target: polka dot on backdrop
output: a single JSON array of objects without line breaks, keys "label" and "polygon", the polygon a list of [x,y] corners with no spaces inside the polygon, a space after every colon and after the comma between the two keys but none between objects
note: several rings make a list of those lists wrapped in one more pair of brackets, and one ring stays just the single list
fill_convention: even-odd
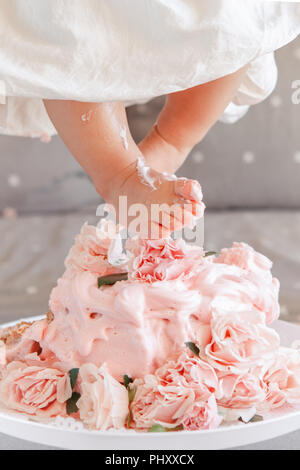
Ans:
[{"label": "polka dot on backdrop", "polygon": [[294,55],[296,59],[300,60],[300,48],[296,48],[294,51]]},{"label": "polka dot on backdrop", "polygon": [[42,250],[42,248],[40,244],[38,243],[33,243],[31,247],[33,253],[40,253]]},{"label": "polka dot on backdrop", "polygon": [[10,187],[16,187],[20,186],[21,180],[20,176],[17,174],[10,174],[7,180]]},{"label": "polka dot on backdrop", "polygon": [[148,107],[147,104],[138,104],[140,105],[136,105],[136,110],[138,114],[142,115],[146,115],[148,111]]},{"label": "polka dot on backdrop", "polygon": [[37,287],[32,285],[33,286],[28,286],[26,289],[26,293],[29,295],[36,295],[38,293],[38,289]]},{"label": "polka dot on backdrop", "polygon": [[294,158],[295,163],[296,163],[300,164],[300,151],[296,151],[294,154],[293,158]]},{"label": "polka dot on backdrop", "polygon": [[255,160],[255,156],[253,152],[249,151],[247,151],[243,154],[242,158],[244,163],[248,164],[252,164]]},{"label": "polka dot on backdrop", "polygon": [[203,162],[204,160],[204,156],[202,152],[198,151],[194,151],[192,155],[192,158],[195,164],[196,163],[198,164]]},{"label": "polka dot on backdrop", "polygon": [[282,98],[278,95],[272,95],[270,98],[270,104],[273,108],[277,108],[281,107],[283,102]]},{"label": "polka dot on backdrop", "polygon": [[287,306],[285,305],[281,305],[280,308],[280,314],[283,318],[284,317],[288,316],[289,312]]}]

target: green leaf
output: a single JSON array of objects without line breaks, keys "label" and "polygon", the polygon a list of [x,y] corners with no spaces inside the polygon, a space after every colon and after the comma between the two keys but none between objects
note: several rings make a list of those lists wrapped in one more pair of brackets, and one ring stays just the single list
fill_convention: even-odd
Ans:
[{"label": "green leaf", "polygon": [[79,370],[79,368],[74,368],[69,371],[70,382],[72,390],[74,389],[77,381]]},{"label": "green leaf", "polygon": [[154,424],[151,428],[149,428],[148,432],[166,432],[166,430],[162,425],[158,424]]},{"label": "green leaf", "polygon": [[79,412],[78,411],[77,403],[81,395],[77,392],[73,392],[71,397],[67,400],[66,405],[66,411],[68,415],[71,415],[73,413]]},{"label": "green leaf", "polygon": [[213,256],[219,254],[217,252],[213,251],[209,251],[205,253],[205,257]]},{"label": "green leaf", "polygon": [[130,410],[127,416],[126,423],[126,428],[129,429],[130,429],[132,420],[132,413]]},{"label": "green leaf", "polygon": [[115,273],[117,274],[106,275],[108,276],[103,276],[98,278],[98,288],[99,288],[104,285],[113,285],[117,282],[125,280],[128,280],[128,273]]},{"label": "green leaf", "polygon": [[129,403],[133,403],[132,402],[134,399],[136,392],[136,388],[133,384],[133,386],[129,385],[127,389],[128,391],[128,395]]},{"label": "green leaf", "polygon": [[147,431],[150,432],[175,432],[180,431],[184,429],[182,424],[177,426],[173,428],[165,428],[161,425],[159,424],[155,424]]},{"label": "green leaf", "polygon": [[250,420],[249,422],[259,422],[264,420],[264,418],[260,415],[254,415]]},{"label": "green leaf", "polygon": [[182,424],[179,425],[173,428],[169,428],[165,430],[168,432],[173,432],[182,431],[184,429]]},{"label": "green leaf", "polygon": [[129,384],[133,382],[132,378],[125,374],[123,377],[124,382],[123,382],[125,387],[128,389]]},{"label": "green leaf", "polygon": [[200,353],[200,349],[197,347],[195,343],[191,342],[187,342],[185,343],[188,348],[198,357],[199,357]]},{"label": "green leaf", "polygon": [[265,419],[260,415],[254,415],[248,422],[242,421],[244,420],[240,417],[238,420],[246,424],[251,423],[263,421]]}]

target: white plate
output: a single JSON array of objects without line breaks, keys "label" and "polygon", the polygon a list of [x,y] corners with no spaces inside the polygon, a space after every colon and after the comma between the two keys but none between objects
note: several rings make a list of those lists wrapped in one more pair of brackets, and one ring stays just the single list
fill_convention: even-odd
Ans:
[{"label": "white plate", "polygon": [[[186,431],[162,433],[138,433],[126,430],[116,431],[90,431],[86,429],[69,429],[57,425],[38,423],[30,420],[25,416],[15,413],[0,412],[0,432],[22,439],[45,445],[68,449],[95,450],[103,449],[108,450],[200,450],[223,449],[246,445],[269,439],[300,429],[300,410],[285,413],[279,412],[261,422],[245,424],[241,423],[223,426],[215,430],[201,431]],[[273,327],[280,333],[282,344],[287,347],[295,340],[300,338],[300,327],[278,320]],[[15,321],[2,326],[4,327],[14,325]],[[36,320],[41,317],[35,317],[26,320]]]}]

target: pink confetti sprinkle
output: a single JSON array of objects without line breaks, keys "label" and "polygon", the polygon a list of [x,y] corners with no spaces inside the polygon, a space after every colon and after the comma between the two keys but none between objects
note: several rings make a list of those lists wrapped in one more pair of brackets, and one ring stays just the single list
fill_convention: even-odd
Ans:
[{"label": "pink confetti sprinkle", "polygon": [[4,219],[11,220],[16,219],[18,216],[17,210],[14,208],[10,207],[6,207],[2,212],[2,216]]}]

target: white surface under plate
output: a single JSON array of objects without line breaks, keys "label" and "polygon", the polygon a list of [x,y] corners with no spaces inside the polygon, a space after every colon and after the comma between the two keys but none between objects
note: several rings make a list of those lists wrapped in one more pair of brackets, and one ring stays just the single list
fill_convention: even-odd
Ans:
[{"label": "white surface under plate", "polygon": [[[61,418],[50,424],[39,423],[33,421],[21,414],[4,412],[0,412],[0,432],[14,437],[41,444],[67,449],[98,450],[98,449],[111,450],[183,450],[224,449],[246,445],[274,438],[287,433],[300,429],[300,408],[299,410],[279,411],[263,421],[249,424],[238,423],[220,426],[217,430],[186,431],[159,433],[144,433],[124,430],[114,431],[91,431],[82,427],[81,423],[77,424],[72,418],[65,419]],[[281,337],[282,346],[290,346],[293,341],[300,339],[300,327],[278,320],[274,325]],[[4,327],[14,325],[15,321],[2,326]],[[36,320],[41,317],[34,317],[26,320]]]}]

